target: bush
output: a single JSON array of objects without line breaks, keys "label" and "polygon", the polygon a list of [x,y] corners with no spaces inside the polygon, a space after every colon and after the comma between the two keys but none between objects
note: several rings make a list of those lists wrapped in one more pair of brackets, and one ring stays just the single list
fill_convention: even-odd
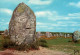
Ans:
[{"label": "bush", "polygon": [[2,43],[3,48],[14,48],[14,47],[16,44],[15,43],[11,41],[9,36],[6,36],[2,38],[4,38],[4,39]]},{"label": "bush", "polygon": [[8,48],[12,48],[16,50],[22,51],[27,50],[27,51],[30,50],[38,50],[39,48],[39,46],[38,41],[35,42],[31,44],[24,44],[18,45],[14,42],[11,41],[9,36],[5,37],[4,38],[4,39],[2,43],[2,45],[4,49]]},{"label": "bush", "polygon": [[24,50],[28,51],[30,47],[29,45],[23,44],[21,45],[19,45],[15,46],[15,49],[20,51],[24,51]]},{"label": "bush", "polygon": [[48,47],[47,42],[45,39],[40,39],[39,41],[39,45],[43,47]]},{"label": "bush", "polygon": [[11,41],[9,36],[5,37],[4,38],[4,39],[2,43],[2,45],[4,49],[9,48],[11,48],[12,50],[12,48],[16,50],[22,51],[27,50],[25,51],[32,50],[38,50],[39,48],[39,46],[46,47],[48,47],[47,42],[45,39],[41,39],[36,41],[31,44],[24,44],[18,45],[14,42]]},{"label": "bush", "polygon": [[16,46],[16,50],[22,51],[27,50],[25,51],[32,50],[38,50],[39,49],[39,45],[35,42],[31,44],[26,44],[28,45],[24,44]]},{"label": "bush", "polygon": [[45,39],[40,39],[39,41],[43,43],[47,43]]},{"label": "bush", "polygon": [[35,49],[38,50],[39,48],[39,44],[37,40],[36,42],[35,42],[31,44],[30,43],[31,49]]},{"label": "bush", "polygon": [[40,46],[44,47],[48,47],[49,46],[45,43],[40,43]]}]

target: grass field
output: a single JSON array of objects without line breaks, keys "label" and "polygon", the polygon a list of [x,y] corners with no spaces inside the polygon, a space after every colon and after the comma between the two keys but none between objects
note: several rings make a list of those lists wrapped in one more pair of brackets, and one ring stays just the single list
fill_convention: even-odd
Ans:
[{"label": "grass field", "polygon": [[50,40],[46,40],[48,44],[49,48],[50,49],[54,50],[63,51],[67,53],[72,53],[73,55],[74,51],[75,50],[76,50],[80,51],[80,42],[76,43],[72,42],[68,42],[72,40],[71,38],[64,38],[60,37],[55,39]]},{"label": "grass field", "polygon": [[[74,52],[74,50],[79,50],[80,52],[80,40],[78,43],[70,42],[69,41],[73,40],[70,38],[65,38],[59,37],[55,39],[46,40],[49,47],[49,49],[53,50],[64,51],[64,52],[73,54]],[[2,48],[2,44],[1,44],[3,40],[4,40],[2,36],[0,34],[0,50],[4,50]]]}]

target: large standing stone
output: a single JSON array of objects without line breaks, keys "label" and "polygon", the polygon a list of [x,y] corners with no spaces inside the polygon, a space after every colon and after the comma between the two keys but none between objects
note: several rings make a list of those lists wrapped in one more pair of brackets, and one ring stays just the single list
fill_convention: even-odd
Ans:
[{"label": "large standing stone", "polygon": [[61,33],[59,33],[59,36],[62,37],[64,35]]},{"label": "large standing stone", "polygon": [[56,37],[59,37],[58,33],[57,35],[56,33]]},{"label": "large standing stone", "polygon": [[55,32],[53,35],[54,36],[56,36]]},{"label": "large standing stone", "polygon": [[70,34],[67,34],[67,37],[70,37]]},{"label": "large standing stone", "polygon": [[36,33],[36,17],[33,12],[26,4],[22,3],[20,3],[16,8],[13,13],[12,17],[9,24],[9,34],[11,38],[12,41],[15,42],[16,42],[16,44],[20,45],[21,44],[25,44],[23,43],[27,44],[26,43],[28,44],[34,42],[36,39],[36,35],[35,37]]},{"label": "large standing stone", "polygon": [[64,35],[65,39],[67,36],[65,33]]}]

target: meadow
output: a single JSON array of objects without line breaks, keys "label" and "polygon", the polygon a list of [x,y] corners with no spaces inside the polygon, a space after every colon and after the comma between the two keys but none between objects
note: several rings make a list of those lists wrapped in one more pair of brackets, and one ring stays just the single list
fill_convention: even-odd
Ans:
[{"label": "meadow", "polygon": [[[80,51],[80,41],[76,43],[72,42],[72,38],[66,38],[62,37],[58,37],[54,39],[50,39],[46,40],[48,46],[48,50],[49,49],[57,51],[62,51],[68,53],[74,54],[74,50],[76,50]],[[3,50],[2,43],[4,40],[5,39],[1,36],[3,35],[0,35],[0,50]]]},{"label": "meadow", "polygon": [[72,42],[72,38],[68,38],[58,37],[59,38],[48,40],[46,40],[49,47],[49,49],[54,50],[62,51],[68,53],[74,54],[76,49],[77,52],[77,50],[80,51],[80,41],[76,43]]}]

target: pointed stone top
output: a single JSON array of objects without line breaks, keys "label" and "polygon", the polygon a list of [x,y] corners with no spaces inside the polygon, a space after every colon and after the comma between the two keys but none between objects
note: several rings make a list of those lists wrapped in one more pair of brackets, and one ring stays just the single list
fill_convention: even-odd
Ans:
[{"label": "pointed stone top", "polygon": [[27,5],[23,2],[18,5]]},{"label": "pointed stone top", "polygon": [[19,3],[17,7],[15,9],[13,13],[13,16],[11,17],[17,17],[24,13],[28,13],[29,14],[28,10],[29,11],[30,11],[31,14],[32,12],[35,17],[36,17],[34,13],[31,8],[28,6],[23,2],[21,3]]},{"label": "pointed stone top", "polygon": [[21,13],[28,9],[32,11],[33,12],[30,7],[29,7],[23,2],[19,4],[16,8],[17,12]]},{"label": "pointed stone top", "polygon": [[24,2],[21,3],[24,4]]},{"label": "pointed stone top", "polygon": [[16,8],[14,12],[23,13],[26,9],[28,6],[24,3],[23,2],[19,4]]}]

